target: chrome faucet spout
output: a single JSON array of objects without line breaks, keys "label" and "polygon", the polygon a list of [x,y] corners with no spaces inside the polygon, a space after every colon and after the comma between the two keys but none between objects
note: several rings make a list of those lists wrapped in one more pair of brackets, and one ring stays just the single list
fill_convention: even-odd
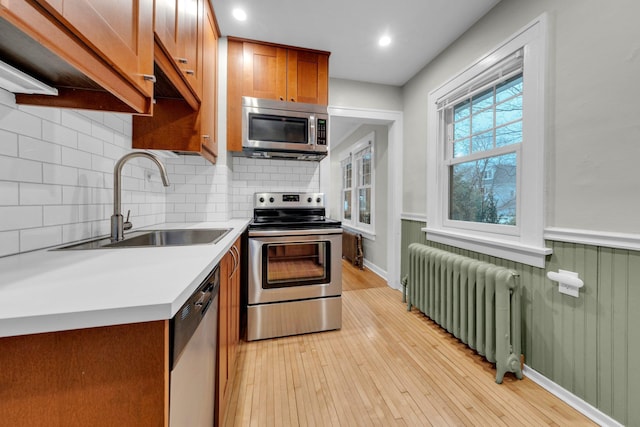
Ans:
[{"label": "chrome faucet spout", "polygon": [[161,178],[164,186],[168,187],[170,184],[164,165],[156,156],[148,152],[131,152],[125,155],[117,161],[114,167],[114,212],[111,218],[111,241],[118,241],[123,239],[124,226],[123,217],[121,210],[121,179],[122,169],[125,163],[129,160],[136,157],[144,157],[153,161],[157,166],[160,171]]}]

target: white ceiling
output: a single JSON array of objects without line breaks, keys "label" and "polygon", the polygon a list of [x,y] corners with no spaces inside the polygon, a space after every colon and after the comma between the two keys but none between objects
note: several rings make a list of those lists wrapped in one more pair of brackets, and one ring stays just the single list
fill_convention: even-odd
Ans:
[{"label": "white ceiling", "polygon": [[[500,0],[261,0],[212,0],[222,36],[233,36],[331,52],[329,77],[400,86],[404,84],[495,5]],[[245,22],[236,21],[231,14],[234,7],[243,7],[249,16]],[[378,46],[378,39],[386,32],[393,40],[385,49]]]}]

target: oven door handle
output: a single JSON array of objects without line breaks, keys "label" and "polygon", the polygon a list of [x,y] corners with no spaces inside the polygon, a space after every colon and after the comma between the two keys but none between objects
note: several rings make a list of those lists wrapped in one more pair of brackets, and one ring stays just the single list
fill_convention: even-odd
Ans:
[{"label": "oven door handle", "polygon": [[283,228],[276,230],[249,230],[249,237],[273,237],[292,236],[315,235],[342,234],[343,230],[340,228],[310,229],[287,229]]}]

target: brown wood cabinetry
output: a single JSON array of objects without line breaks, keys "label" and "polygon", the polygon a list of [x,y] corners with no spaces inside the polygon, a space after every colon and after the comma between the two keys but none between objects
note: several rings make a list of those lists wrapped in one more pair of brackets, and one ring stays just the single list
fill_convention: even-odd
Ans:
[{"label": "brown wood cabinetry", "polygon": [[155,33],[160,49],[163,49],[168,58],[179,71],[180,75],[185,81],[198,98],[202,99],[203,84],[202,80],[203,64],[203,52],[202,45],[203,25],[207,25],[203,18],[205,0],[156,0],[155,5]]},{"label": "brown wood cabinetry", "polygon": [[328,63],[329,53],[259,42],[229,38],[228,45],[227,143],[227,150],[232,151],[241,151],[241,96],[326,105],[328,101]]},{"label": "brown wood cabinetry", "polygon": [[169,337],[168,320],[96,328],[0,338],[0,365],[2,372],[0,378],[0,424],[10,426],[98,426],[102,425],[135,426],[168,426],[169,362]]},{"label": "brown wood cabinetry", "polygon": [[136,116],[133,120],[133,148],[170,150],[188,153],[199,154],[215,164],[218,151],[217,136],[217,50],[219,34],[214,14],[207,1],[200,0],[196,3],[204,5],[199,27],[200,33],[196,38],[200,40],[197,56],[200,69],[195,75],[202,77],[198,83],[201,87],[199,91],[200,101],[195,98],[195,93],[189,87],[185,86],[183,76],[178,74],[175,66],[178,62],[173,63],[161,52],[156,54],[156,62],[165,74],[173,74],[173,80],[177,81],[176,88],[183,87],[179,90],[181,97],[157,97],[153,117]]},{"label": "brown wood cabinetry", "polygon": [[35,1],[3,0],[0,4],[0,31],[3,36],[0,42],[0,53],[5,61],[51,85],[59,88],[59,96],[31,95],[17,95],[17,103],[107,110],[148,114],[152,112],[153,80],[153,0],[144,0],[128,3],[128,7],[122,7],[121,2],[108,2],[96,0],[43,0]]},{"label": "brown wood cabinetry", "polygon": [[241,241],[239,237],[221,262],[220,268],[221,280],[219,298],[220,305],[218,327],[218,354],[216,420],[218,420],[218,425],[223,425],[233,382],[240,339],[240,266]]}]

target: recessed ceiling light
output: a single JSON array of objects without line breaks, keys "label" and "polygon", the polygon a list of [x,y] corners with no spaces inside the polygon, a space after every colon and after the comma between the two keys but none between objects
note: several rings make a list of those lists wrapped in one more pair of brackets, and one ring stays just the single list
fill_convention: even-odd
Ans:
[{"label": "recessed ceiling light", "polygon": [[379,40],[379,46],[383,47],[388,46],[391,42],[391,38],[387,35],[383,35]]},{"label": "recessed ceiling light", "polygon": [[244,21],[247,19],[247,15],[245,11],[239,8],[235,8],[234,10],[233,8],[232,14],[234,18],[240,21]]}]

